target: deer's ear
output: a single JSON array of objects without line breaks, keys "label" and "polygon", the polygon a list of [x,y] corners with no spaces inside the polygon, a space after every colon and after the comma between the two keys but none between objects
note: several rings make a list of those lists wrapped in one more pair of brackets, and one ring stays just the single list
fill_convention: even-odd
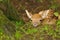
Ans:
[{"label": "deer's ear", "polygon": [[26,13],[29,18],[31,19],[32,14],[27,11],[29,10],[25,10]]},{"label": "deer's ear", "polygon": [[39,14],[42,15],[44,11],[40,11]]},{"label": "deer's ear", "polygon": [[39,13],[42,17],[43,19],[46,18],[50,10],[46,10],[44,11],[40,11]]}]

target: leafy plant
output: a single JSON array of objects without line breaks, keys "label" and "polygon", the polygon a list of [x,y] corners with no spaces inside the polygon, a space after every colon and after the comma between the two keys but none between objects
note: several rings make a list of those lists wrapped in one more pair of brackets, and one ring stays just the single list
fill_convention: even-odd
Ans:
[{"label": "leafy plant", "polygon": [[60,25],[60,20],[57,20],[56,24],[59,25]]},{"label": "leafy plant", "polygon": [[44,28],[44,30],[48,30],[49,26],[50,25],[45,25]]},{"label": "leafy plant", "polygon": [[55,16],[59,16],[59,13],[57,12],[54,13]]},{"label": "leafy plant", "polygon": [[21,38],[22,36],[22,34],[18,31],[16,31],[15,36],[17,39]]},{"label": "leafy plant", "polygon": [[50,30],[49,30],[47,34],[50,35],[54,35],[54,30],[52,29]]},{"label": "leafy plant", "polygon": [[16,28],[18,28],[24,25],[24,21],[22,20],[18,21],[16,21],[15,24],[16,24]]},{"label": "leafy plant", "polygon": [[0,36],[3,35],[3,29],[0,28]]},{"label": "leafy plant", "polygon": [[25,32],[28,34],[32,34],[37,32],[39,30],[35,29],[29,29]]}]

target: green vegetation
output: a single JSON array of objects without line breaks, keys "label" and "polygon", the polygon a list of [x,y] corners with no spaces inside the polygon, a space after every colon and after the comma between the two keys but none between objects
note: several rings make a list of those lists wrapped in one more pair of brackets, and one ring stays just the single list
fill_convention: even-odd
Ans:
[{"label": "green vegetation", "polygon": [[57,20],[56,24],[59,25],[60,25],[60,20]]},{"label": "green vegetation", "polygon": [[60,13],[56,12],[53,14],[57,17],[60,15],[58,14]]},{"label": "green vegetation", "polygon": [[[55,25],[48,25],[46,24],[46,25],[39,25],[39,26],[35,27],[31,24],[31,22],[27,22],[25,23],[23,19],[23,16],[22,16],[25,12],[24,12],[24,9],[26,9],[26,6],[25,5],[27,5],[28,3],[30,3],[29,5],[30,5],[32,10],[34,10],[35,8],[33,9],[33,7],[36,7],[32,5],[33,4],[33,2],[32,3],[30,3],[30,1],[26,1],[27,3],[24,5],[24,3],[23,2],[25,2],[25,1],[18,1],[18,2],[16,2],[16,4],[15,3],[14,1],[16,1],[16,0],[12,0],[11,2],[10,0],[4,0],[4,1],[3,0],[0,0],[0,3],[5,6],[0,6],[0,8],[3,7],[4,11],[0,9],[0,40],[60,40],[60,20],[58,20],[58,18],[57,18],[56,24]],[[37,4],[39,3],[40,6],[37,5],[36,8],[42,8],[43,9],[45,7],[45,2],[50,2],[51,4],[50,5],[48,4],[48,10],[50,8],[54,9],[56,12],[54,12],[54,14],[56,17],[58,17],[59,13],[60,10],[57,9],[60,7],[60,5],[56,3],[56,1],[54,0],[53,1],[51,0],[51,1],[48,0],[46,1],[43,1],[43,0],[35,0],[34,3],[37,2]],[[6,9],[4,9],[4,7],[6,7]],[[29,6],[27,7],[28,10]],[[14,4],[12,2],[14,2]],[[42,4],[41,6],[40,4]],[[47,9],[46,7],[45,9]],[[15,8],[16,5],[16,8]],[[7,1],[9,1],[7,2]],[[2,2],[2,3],[1,2]],[[19,4],[18,3],[19,3]],[[31,5],[30,4],[31,4]],[[8,5],[8,6],[7,6]],[[19,7],[18,7],[19,6]],[[32,6],[33,6],[33,7]],[[38,6],[38,7],[37,7]],[[29,9],[30,10],[30,9]],[[22,10],[22,11],[21,11]],[[37,10],[38,11],[38,10]],[[20,12],[20,13],[19,13]],[[25,17],[25,16],[24,16]],[[25,18],[24,19],[25,19]]]},{"label": "green vegetation", "polygon": [[27,29],[26,33],[29,34],[33,34],[37,32],[39,30],[35,29]]}]

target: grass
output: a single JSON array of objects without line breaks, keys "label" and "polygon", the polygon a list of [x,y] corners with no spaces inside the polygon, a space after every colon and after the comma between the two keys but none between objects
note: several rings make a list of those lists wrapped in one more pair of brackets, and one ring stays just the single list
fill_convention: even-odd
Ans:
[{"label": "grass", "polygon": [[[31,27],[31,25],[26,25],[24,27],[22,27],[23,25],[22,24],[24,23],[21,24],[22,25],[21,27],[18,27],[19,26],[20,22],[19,23],[18,22],[16,23],[16,27],[18,27],[16,30],[16,32],[15,34],[14,37],[11,38],[9,37],[8,36],[3,34],[3,32],[2,29],[0,29],[0,39],[6,38],[6,40],[10,40],[11,39],[11,40],[14,39],[15,36],[16,40],[22,39],[21,38],[24,38],[25,35],[27,35],[29,36],[31,35],[34,36],[32,40],[37,37],[36,36],[41,35],[39,36],[40,40],[44,40],[44,37],[48,35],[48,36],[51,36],[53,40],[55,40],[56,38],[59,38],[60,39],[60,31],[59,30],[60,30],[60,20],[57,20],[57,22],[56,22],[56,26],[55,26],[56,28],[54,29],[54,26],[51,25],[44,25],[44,26],[40,26],[36,28],[35,27]],[[21,29],[21,27],[23,28]],[[29,26],[27,27],[27,26]],[[24,32],[24,31],[26,31]],[[4,37],[4,36],[6,36]],[[25,29],[26,28],[26,29]],[[19,29],[19,30],[18,29]],[[37,39],[38,39],[38,38]],[[46,38],[47,39],[47,38]],[[25,40],[26,40],[26,39]]]},{"label": "grass", "polygon": [[[45,40],[46,39],[46,40],[51,40],[52,39],[52,40],[57,40],[57,39],[60,39],[60,20],[58,20],[56,21],[56,25],[54,26],[54,25],[40,25],[38,27],[34,27],[32,26],[31,22],[26,23],[25,25],[24,21],[21,18],[20,21],[15,21],[13,20],[14,24],[16,25],[16,31],[15,34],[10,36],[9,35],[5,34],[4,30],[0,27],[0,40],[28,40],[28,39],[31,39],[31,40]],[[57,5],[53,5],[52,3],[51,8],[54,9],[58,7]],[[54,13],[54,15],[57,17],[60,14],[57,12]],[[36,0],[37,2],[44,2],[42,0]],[[9,8],[10,10],[9,11],[11,12],[11,6],[9,5],[10,7]],[[12,12],[15,9],[12,7],[13,9],[12,9]],[[1,22],[2,24],[0,24],[1,25],[4,24]],[[16,13],[16,12],[13,12],[13,13]],[[2,0],[0,0],[1,2]],[[23,6],[22,9],[23,9]],[[0,20],[2,21],[1,19]],[[2,18],[0,17],[0,18]],[[9,4],[10,4],[10,3]],[[25,9],[25,8],[24,8]],[[9,13],[9,12],[8,12]],[[11,22],[12,22],[12,21]],[[48,38],[49,37],[49,38]]]},{"label": "grass", "polygon": [[[44,40],[45,39],[47,40],[48,38],[45,38],[47,36],[50,37],[50,39],[53,39],[53,40],[60,39],[60,20],[58,20],[56,21],[56,25],[55,26],[54,25],[40,25],[38,27],[34,27],[32,26],[31,22],[29,22],[25,24],[22,19],[20,21],[14,21],[15,25],[16,25],[16,31],[14,35],[10,36],[4,33],[4,30],[2,28],[0,28],[0,38],[1,40],[6,39],[6,40],[15,40],[16,39],[16,40],[21,40],[25,38],[25,40],[27,40],[27,37],[32,40],[38,39],[37,40],[39,39],[39,40]],[[32,36],[30,37],[30,36]],[[58,15],[58,14],[57,14]],[[26,37],[25,36],[26,36]],[[29,36],[29,37],[28,36]],[[50,36],[51,36],[51,37]],[[36,37],[37,37],[37,38]]]}]

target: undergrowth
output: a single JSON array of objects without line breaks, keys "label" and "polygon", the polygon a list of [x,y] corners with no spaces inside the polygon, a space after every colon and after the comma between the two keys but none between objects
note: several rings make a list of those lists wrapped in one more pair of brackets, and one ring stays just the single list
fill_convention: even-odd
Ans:
[{"label": "undergrowth", "polygon": [[7,40],[11,40],[9,39],[14,40],[14,38],[17,40],[22,40],[20,39],[24,38],[25,35],[29,35],[27,36],[33,35],[33,37],[34,38],[30,40],[33,40],[35,37],[36,39],[36,36],[40,35],[39,38],[40,40],[44,40],[44,37],[48,35],[49,36],[51,36],[53,40],[56,40],[58,37],[60,40],[60,30],[59,32],[60,28],[60,20],[57,20],[56,25],[57,26],[47,25],[43,25],[45,26],[41,25],[37,27],[32,27],[34,26],[30,25],[30,21],[29,23],[25,25],[23,21],[22,20],[18,22],[17,20],[15,23],[15,24],[17,28],[16,27],[16,32],[14,36],[10,37],[9,36],[4,34],[3,29],[0,29],[0,39],[3,40],[3,38]]},{"label": "undergrowth", "polygon": [[[16,26],[16,31],[15,34],[10,36],[9,35],[5,34],[4,30],[0,27],[0,40],[28,40],[28,39],[31,39],[31,40],[45,40],[46,39],[46,40],[57,40],[58,39],[60,40],[60,20],[57,20],[55,25],[39,25],[40,26],[34,27],[31,23],[32,22],[24,23],[24,21],[21,18],[20,21],[15,21],[14,20],[10,22],[13,22],[15,25]],[[55,9],[58,7],[58,5],[54,5],[54,3],[50,6],[50,8]],[[36,2],[44,2],[42,0],[35,0]],[[57,17],[59,15],[58,12],[56,12],[54,14]],[[11,13],[11,9],[9,8]],[[0,1],[3,1],[3,0],[0,0]],[[1,26],[1,24],[0,25]],[[6,1],[7,1],[7,0]],[[12,10],[13,11],[13,10]],[[8,12],[9,13],[9,12]],[[14,12],[15,13],[15,12]],[[1,18],[1,17],[0,18]],[[1,20],[1,19],[0,20]],[[48,38],[49,37],[49,38]]]}]

